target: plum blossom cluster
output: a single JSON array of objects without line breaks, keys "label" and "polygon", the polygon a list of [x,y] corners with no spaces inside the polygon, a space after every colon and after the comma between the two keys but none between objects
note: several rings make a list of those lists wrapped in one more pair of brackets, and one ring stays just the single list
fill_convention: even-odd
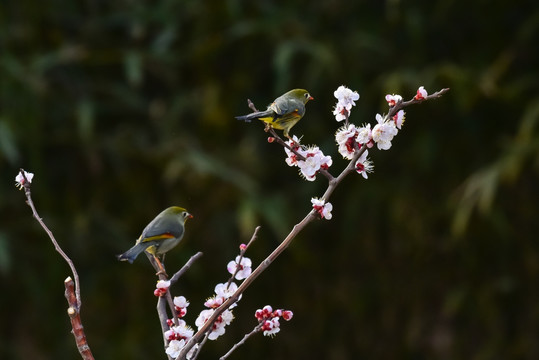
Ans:
[{"label": "plum blossom cluster", "polygon": [[[391,148],[393,139],[401,128],[405,119],[405,113],[402,109],[391,115],[384,115],[376,114],[375,118],[377,122],[372,129],[370,123],[360,127],[348,122],[348,117],[345,125],[336,131],[335,138],[339,153],[346,159],[351,160],[362,147],[372,148],[375,144],[379,150],[387,150]],[[355,106],[355,102],[346,100],[350,98],[350,95],[346,96],[342,94],[357,94],[342,86],[335,92],[335,96],[338,100],[336,108],[344,108],[344,104],[348,105],[347,115],[352,107]],[[355,165],[358,173],[367,179],[367,174],[373,170],[372,164],[366,157],[362,156]],[[402,103],[403,97],[397,94],[387,94],[385,98],[390,108]],[[424,100],[429,95],[422,85],[418,90],[414,98],[416,100]],[[342,121],[343,119],[340,113],[333,111],[337,121]]]},{"label": "plum blossom cluster", "polygon": [[377,145],[379,150],[388,150],[392,146],[391,142],[393,138],[398,132],[395,122],[377,113],[376,115],[377,124],[373,128],[371,133],[372,139]]},{"label": "plum blossom cluster", "polygon": [[327,170],[332,164],[332,160],[331,156],[327,156],[316,146],[310,146],[308,147],[300,144],[298,139],[295,135],[292,140],[288,140],[286,144],[295,151],[292,151],[286,147],[284,149],[287,155],[286,162],[289,166],[296,166],[300,169],[300,173],[307,181],[313,181],[316,179],[316,175],[322,170]]},{"label": "plum blossom cluster", "polygon": [[[16,187],[20,190],[22,190],[24,186],[28,183],[29,184],[31,183],[34,176],[34,174],[23,170],[16,176],[15,181],[15,183]],[[23,174],[24,171],[24,176]]]},{"label": "plum blossom cluster", "polygon": [[280,331],[280,324],[279,320],[282,316],[282,318],[287,321],[291,320],[293,316],[293,312],[289,310],[278,309],[274,311],[270,305],[266,305],[261,309],[256,310],[255,315],[256,318],[259,322],[259,331],[263,331],[263,336],[272,336]]},{"label": "plum blossom cluster", "polygon": [[[172,319],[168,319],[167,322],[170,330],[165,331],[164,336],[169,342],[165,352],[173,358],[177,358],[179,354],[188,341],[193,337],[194,333],[193,329],[187,325],[185,321],[181,318],[185,315],[187,311],[186,309],[189,304],[183,296],[173,298],[179,320],[177,326]],[[187,360],[193,355],[194,350],[192,349],[187,356]]]},{"label": "plum blossom cluster", "polygon": [[329,220],[333,217],[332,216],[331,212],[333,208],[332,204],[328,202],[327,203],[322,199],[312,198],[311,201],[313,209],[319,214],[322,219],[326,219]]},{"label": "plum blossom cluster", "polygon": [[[173,319],[167,319],[167,324],[170,329],[164,332],[164,336],[168,341],[168,345],[165,352],[173,358],[177,357],[182,349],[193,336],[194,332],[192,328],[188,326],[182,318],[186,315],[189,303],[184,296],[177,296],[179,297],[174,297],[173,302],[178,319],[178,324],[176,325]],[[163,296],[167,291],[170,285],[170,281],[166,281],[160,280],[157,285],[154,294],[157,296]],[[187,356],[187,360],[193,355],[194,350],[191,350]]]},{"label": "plum blossom cluster", "polygon": [[[208,309],[202,311],[197,318],[194,324],[200,329],[212,315],[216,309],[226,301],[237,290],[237,286],[234,282],[230,282],[230,284],[222,283],[215,286],[215,295],[206,300],[204,304]],[[225,326],[230,324],[234,318],[234,316],[231,309],[237,304],[234,304],[220,315],[214,323],[211,331],[208,337],[210,340],[214,340],[225,333]],[[242,298],[240,297],[238,301]]]},{"label": "plum blossom cluster", "polygon": [[252,270],[251,265],[252,267],[252,262],[249,258],[238,255],[234,260],[229,262],[227,266],[228,272],[234,276],[236,280],[242,280],[246,278],[251,274]]},{"label": "plum blossom cluster", "polygon": [[[189,340],[184,339],[178,340],[174,340],[176,339],[170,341],[165,351],[167,355],[174,359],[178,358],[182,350],[185,346]],[[186,358],[187,360],[191,359],[198,348],[198,344],[197,344],[187,353]]]},{"label": "plum blossom cluster", "polygon": [[[169,341],[166,351],[167,354],[173,358],[177,357],[190,339],[193,337],[194,331],[184,322],[183,318],[187,312],[187,308],[189,304],[185,297],[181,296],[173,298],[174,308],[180,323],[176,326],[171,318],[167,320],[169,328],[164,334],[165,338]],[[203,326],[213,314],[217,308],[221,306],[225,301],[235,293],[238,287],[234,282],[230,281],[229,283],[221,283],[216,285],[214,289],[215,294],[206,300],[204,305],[207,309],[201,311],[195,321],[195,325],[199,330]],[[233,321],[234,317],[232,310],[237,304],[233,304],[230,308],[224,311],[213,324],[208,339],[213,341],[225,333],[225,327]],[[227,267],[228,271],[236,274],[236,278],[250,275],[251,269],[251,260],[245,257],[241,258],[238,256],[235,260],[230,262]],[[170,281],[159,280],[154,293],[157,296],[162,296],[166,294],[170,285]],[[196,346],[187,355],[188,360],[195,352]],[[240,264],[241,270],[235,271]],[[238,301],[242,298],[239,296]]]}]

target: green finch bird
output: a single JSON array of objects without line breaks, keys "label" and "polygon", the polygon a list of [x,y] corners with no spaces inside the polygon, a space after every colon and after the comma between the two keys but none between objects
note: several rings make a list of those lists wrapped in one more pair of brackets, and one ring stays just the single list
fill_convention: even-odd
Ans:
[{"label": "green finch bird", "polygon": [[305,115],[305,104],[313,98],[306,89],[294,89],[284,94],[276,99],[268,106],[267,110],[263,111],[254,112],[250,114],[242,116],[237,116],[236,119],[248,122],[254,119],[257,119],[265,122],[274,129],[283,130],[283,135],[290,139],[289,132],[294,125]]},{"label": "green finch bird", "polygon": [[145,251],[153,255],[156,260],[161,272],[165,273],[164,269],[157,255],[163,255],[177,245],[183,237],[184,233],[184,225],[187,219],[194,217],[183,208],[174,206],[166,209],[154,218],[145,228],[133,247],[121,255],[117,255],[117,258],[122,261],[127,261],[132,264],[139,254]]}]

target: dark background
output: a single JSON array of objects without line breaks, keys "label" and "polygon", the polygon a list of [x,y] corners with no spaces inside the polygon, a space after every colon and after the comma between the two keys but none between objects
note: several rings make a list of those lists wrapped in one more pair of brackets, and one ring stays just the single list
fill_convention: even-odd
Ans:
[{"label": "dark background", "polygon": [[261,108],[290,88],[307,88],[315,98],[302,121],[291,131],[334,157],[331,172],[337,174],[345,165],[334,145],[333,91],[342,83],[362,94],[350,120],[357,125],[374,122],[375,113],[387,111],[385,93],[399,93],[409,100],[421,84],[430,92],[449,86],[452,90],[440,99],[408,108],[406,124],[389,151],[370,151],[376,169],[367,181],[355,174],[346,179],[333,195],[333,220],[312,223],[244,295],[225,336],[205,347],[200,359],[217,359],[255,325],[254,310],[267,304],[293,310],[295,315],[274,339],[256,335],[231,358],[288,359],[539,359],[539,213],[538,208],[539,112],[538,71],[539,8],[535,1],[254,1],[19,1],[0,3],[0,278],[2,283],[0,357],[4,359],[78,359],[66,311],[63,280],[71,273],[31,214],[13,181],[20,167],[35,173],[32,191],[39,212],[80,271],[83,303],[82,317],[90,345],[97,359],[165,359],[154,298],[155,274],[143,256],[132,265],[117,262],[114,256],[130,247],[145,225],[167,205],[184,205],[196,218],[189,222],[183,243],[167,257],[168,270],[177,269],[197,250],[205,254],[172,291],[191,300],[187,320],[191,325],[216,283],[227,281],[226,265],[250,237],[255,226],[262,225],[259,238],[248,254],[257,265],[310,209],[310,197],[321,196],[328,182],[321,176],[313,183],[304,181],[284,161],[284,152],[277,144],[268,144],[260,123],[238,123],[233,116],[248,113],[247,97]]}]

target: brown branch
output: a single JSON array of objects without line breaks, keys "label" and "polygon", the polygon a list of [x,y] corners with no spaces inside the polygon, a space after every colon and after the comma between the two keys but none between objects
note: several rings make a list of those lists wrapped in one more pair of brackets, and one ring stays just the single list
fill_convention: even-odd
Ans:
[{"label": "brown branch", "polygon": [[191,257],[180,270],[175,273],[170,279],[171,285],[177,282],[181,276],[187,272],[196,260],[197,261],[203,254],[202,252],[198,252],[192,256]]},{"label": "brown branch", "polygon": [[75,291],[75,286],[73,281],[70,276],[64,280],[65,290],[65,296],[68,302],[69,306],[67,310],[68,316],[69,316],[72,328],[72,332],[75,338],[78,350],[84,360],[94,360],[92,353],[88,344],[81,320],[78,302]]},{"label": "brown branch", "polygon": [[415,97],[408,101],[400,101],[390,108],[390,110],[388,114],[389,117],[393,116],[401,109],[408,106],[413,104],[417,104],[430,100],[435,99],[440,97],[450,90],[449,88],[444,88],[434,93],[429,95],[423,99],[417,100],[419,99],[415,99]]},{"label": "brown branch", "polygon": [[34,217],[45,231],[48,235],[50,239],[53,244],[55,249],[64,259],[67,263],[70,268],[72,273],[75,280],[75,292],[77,303],[76,307],[78,311],[80,311],[81,303],[80,290],[79,277],[75,267],[72,261],[65,253],[61,248],[57,242],[52,232],[46,225],[41,218],[38,213],[31,197],[30,183],[26,177],[24,169],[20,168],[20,173],[24,179],[24,183],[23,185],[28,205],[31,209]]}]

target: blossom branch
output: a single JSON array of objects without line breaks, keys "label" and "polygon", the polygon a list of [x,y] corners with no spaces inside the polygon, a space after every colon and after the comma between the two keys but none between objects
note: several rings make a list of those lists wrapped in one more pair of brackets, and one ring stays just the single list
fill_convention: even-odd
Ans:
[{"label": "blossom branch", "polygon": [[[251,238],[247,244],[248,245],[240,246],[240,253],[239,258],[237,262],[237,264],[241,264],[241,260],[243,259],[245,253],[249,247],[257,238],[257,234],[261,227],[257,226]],[[236,266],[236,268],[234,272],[227,282],[227,284],[226,288],[228,289],[233,280],[236,276],[240,270],[241,268],[240,266]]]},{"label": "blossom branch", "polygon": [[[197,333],[191,338],[181,351],[178,358],[183,360],[191,348],[196,344],[211,331],[211,327],[221,314],[237,302],[239,298],[261,273],[265,271],[271,264],[290,244],[299,233],[311,222],[316,218],[317,212],[324,218],[323,208],[323,204],[327,202],[337,187],[344,179],[349,174],[357,169],[357,162],[376,141],[389,141],[380,137],[380,132],[388,130],[381,127],[389,117],[395,115],[398,111],[404,107],[439,97],[450,89],[443,89],[428,96],[421,86],[416,96],[410,101],[402,102],[402,98],[390,107],[390,110],[384,121],[380,115],[377,115],[377,121],[380,116],[378,129],[374,128],[372,132],[378,131],[376,140],[370,132],[370,125],[368,129],[368,142],[357,142],[353,147],[355,150],[352,156],[348,157],[350,161],[343,171],[336,178],[332,177],[328,177],[328,186],[321,200],[313,201],[313,209],[297,224],[292,229],[288,235],[271,254],[266,257],[251,274],[226,301],[213,312],[213,313],[199,329]],[[352,94],[351,98],[347,99],[348,103],[339,104],[333,113],[342,117],[339,121],[345,119],[348,127],[348,118],[351,108],[359,97],[356,93],[346,92],[345,88],[345,96]],[[248,105],[254,112],[256,109],[250,100],[248,100]],[[396,133],[396,129],[389,129],[391,138]],[[389,149],[385,145],[381,147],[379,142],[379,149]],[[357,134],[352,137],[355,142]],[[273,130],[272,134],[277,135]],[[276,135],[276,140],[280,138]]]},{"label": "blossom branch", "polygon": [[61,248],[55,238],[52,232],[47,226],[39,215],[32,199],[30,186],[31,182],[26,171],[21,168],[19,175],[16,179],[20,185],[24,190],[27,200],[26,202],[31,209],[33,216],[38,222],[47,234],[52,242],[55,249],[62,257],[66,262],[70,268],[74,278],[74,282],[69,276],[64,282],[65,288],[65,295],[69,306],[67,311],[71,322],[73,335],[74,335],[77,347],[81,356],[85,360],[92,360],[94,359],[85,335],[80,316],[81,305],[80,286],[79,277],[73,262]]},{"label": "blossom branch", "polygon": [[309,223],[315,219],[315,212],[311,210],[304,219],[294,226],[292,230],[276,249],[252,272],[250,276],[245,279],[232,296],[227,299],[222,305],[218,307],[205,323],[189,341],[182,350],[178,358],[181,359],[185,359],[188,352],[196,343],[200,342],[207,332],[210,331],[213,324],[222,313],[236,303],[240,296],[262,272],[266,270],[273,261],[286,249],[301,230],[303,230],[307,225]]},{"label": "blossom branch", "polygon": [[[161,296],[159,296],[156,308],[162,331],[165,349],[168,345],[169,341],[164,334],[169,328],[168,319],[169,319],[166,307],[168,306],[170,311],[173,316],[174,322],[176,326],[179,325],[179,321],[176,309],[169,289],[167,289],[165,296],[166,300]],[[172,276],[169,281],[171,285],[177,282],[181,276],[187,272],[196,260],[197,260],[204,254],[201,252],[197,252],[185,263],[183,267]],[[156,270],[160,270],[155,261],[154,256],[147,256]],[[158,274],[160,280],[166,281],[167,279],[163,273]],[[173,359],[172,358],[169,354],[169,359]]]},{"label": "blossom branch", "polygon": [[423,102],[429,100],[435,99],[440,97],[446,93],[451,89],[449,88],[444,88],[434,93],[421,98],[419,98],[415,97],[408,101],[400,101],[390,108],[390,110],[388,114],[389,117],[394,116],[397,112],[405,107],[406,107],[413,104],[418,104]]},{"label": "blossom branch", "polygon": [[[273,139],[271,142],[275,141],[282,146],[290,151],[295,154],[298,160],[305,161],[306,159],[307,158],[300,153],[292,146],[288,144],[280,137],[278,135],[274,129],[270,127],[268,130],[272,135],[272,139]],[[323,175],[330,181],[334,178],[332,174],[326,169],[320,169],[319,172]]]},{"label": "blossom branch", "polygon": [[[272,137],[268,139],[269,143],[275,141],[290,151],[295,154],[298,160],[305,161],[306,157],[302,154],[297,151],[293,146],[291,146],[284,141],[269,124],[266,124],[265,131],[271,133]],[[333,175],[329,171],[325,169],[320,169],[319,172],[323,175],[330,181],[333,179]],[[250,99],[247,99],[248,107],[254,112],[258,111],[257,109]],[[298,145],[299,147],[299,142]]]}]

